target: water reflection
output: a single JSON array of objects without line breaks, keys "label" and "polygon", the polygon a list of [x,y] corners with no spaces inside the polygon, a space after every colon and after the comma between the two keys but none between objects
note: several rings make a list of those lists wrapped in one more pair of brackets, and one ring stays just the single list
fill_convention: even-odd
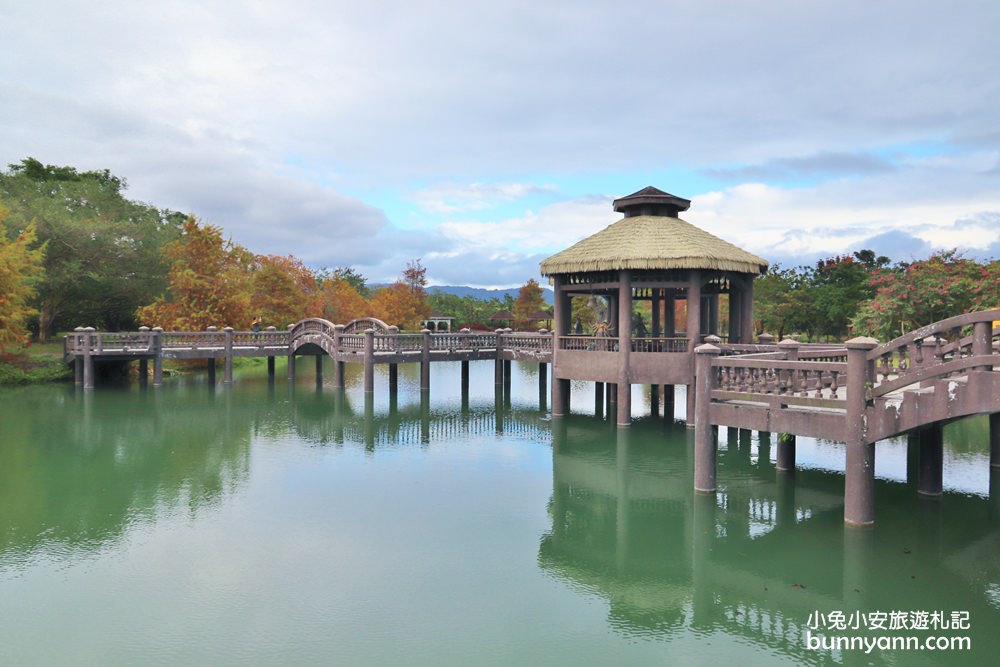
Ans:
[{"label": "water reflection", "polygon": [[[628,636],[663,638],[687,632],[706,636],[718,631],[799,661],[820,664],[858,658],[835,651],[808,651],[804,639],[810,614],[816,611],[970,611],[972,644],[979,655],[1000,649],[993,630],[1000,620],[997,598],[1000,564],[996,556],[1000,533],[990,516],[996,503],[980,497],[947,493],[943,501],[920,499],[905,484],[878,482],[879,523],[875,531],[842,527],[843,475],[807,469],[790,474],[775,472],[773,462],[748,440],[734,436],[720,453],[720,491],[716,496],[693,493],[691,471],[693,445],[686,430],[648,421],[612,437],[587,418],[570,418],[553,426],[553,494],[550,508],[551,530],[540,540],[539,566],[559,580],[609,602],[609,626]],[[903,651],[867,656],[862,663],[891,664],[927,659],[922,653]],[[965,655],[950,653],[949,664],[960,663]]]}]

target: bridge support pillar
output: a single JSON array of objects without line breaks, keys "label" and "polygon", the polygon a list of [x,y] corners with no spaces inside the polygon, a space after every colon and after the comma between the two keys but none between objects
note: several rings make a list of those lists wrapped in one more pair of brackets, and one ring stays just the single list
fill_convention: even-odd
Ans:
[{"label": "bridge support pillar", "polygon": [[273,381],[275,376],[275,358],[272,356],[267,356],[267,366],[268,378]]},{"label": "bridge support pillar", "polygon": [[287,379],[290,381],[294,381],[296,378],[295,355],[294,353],[287,356]]},{"label": "bridge support pillar", "polygon": [[787,433],[780,433],[777,440],[776,461],[776,469],[780,472],[794,472],[795,468],[796,450],[796,435]]},{"label": "bridge support pillar", "polygon": [[363,358],[364,368],[364,392],[367,394],[374,394],[374,329],[369,329],[364,332],[364,354]]},{"label": "bridge support pillar", "polygon": [[163,378],[162,336],[163,330],[159,327],[153,327],[152,334],[151,347],[154,353],[153,362],[154,367],[153,372],[153,387],[156,388],[162,386]]},{"label": "bridge support pillar", "polygon": [[389,391],[390,398],[398,396],[398,364],[390,362],[388,371]]},{"label": "bridge support pillar", "polygon": [[918,479],[917,490],[919,494],[926,496],[941,496],[943,489],[943,428],[941,424],[933,424],[920,431],[919,438]]},{"label": "bridge support pillar", "polygon": [[420,369],[420,388],[422,392],[426,392],[430,390],[430,375],[431,353],[431,333],[427,328],[422,331],[422,343]]},{"label": "bridge support pillar", "polygon": [[595,390],[594,400],[595,402],[594,413],[596,417],[603,419],[604,415],[605,401],[605,391],[604,383],[596,382],[594,386]]},{"label": "bridge support pillar", "polygon": [[224,329],[225,337],[225,359],[224,382],[226,384],[231,384],[233,381],[233,339],[234,331],[232,327],[227,327]]},{"label": "bridge support pillar", "polygon": [[868,403],[867,388],[874,379],[874,362],[867,361],[867,352],[879,345],[875,339],[860,337],[846,341],[847,355],[846,425],[847,429],[845,441],[845,523],[853,525],[869,525],[874,523],[874,493],[875,445],[867,441],[866,421],[865,417]]},{"label": "bridge support pillar", "polygon": [[207,362],[208,380],[209,384],[214,385],[216,382],[216,358],[209,358]]},{"label": "bridge support pillar", "polygon": [[991,467],[1000,468],[1000,413],[993,413],[989,417],[990,462]]},{"label": "bridge support pillar", "polygon": [[552,417],[558,417],[570,414],[570,380],[553,377],[552,384]]},{"label": "bridge support pillar", "polygon": [[82,374],[83,378],[83,389],[94,389],[94,363],[91,351],[94,327],[86,327],[84,335],[84,345],[82,361],[83,370]]},{"label": "bridge support pillar", "polygon": [[470,386],[470,368],[468,359],[460,362],[461,366],[461,394],[467,402]]},{"label": "bridge support pillar", "polygon": [[317,380],[317,383],[321,382],[323,377],[323,355],[315,355],[315,372]]},{"label": "bridge support pillar", "polygon": [[699,396],[695,403],[696,409],[695,413],[689,416],[689,423],[694,425],[695,439],[694,485],[696,491],[714,493],[716,488],[717,439],[713,437],[713,431],[710,418],[712,379],[712,362],[721,352],[719,348],[709,343],[695,348],[695,374],[696,390]]},{"label": "bridge support pillar", "polygon": [[139,377],[139,383],[141,388],[146,388],[148,384],[148,359],[144,357],[139,360],[139,369],[138,373]]},{"label": "bridge support pillar", "polygon": [[73,363],[74,369],[74,383],[76,387],[83,387],[83,358],[80,356],[76,356]]}]

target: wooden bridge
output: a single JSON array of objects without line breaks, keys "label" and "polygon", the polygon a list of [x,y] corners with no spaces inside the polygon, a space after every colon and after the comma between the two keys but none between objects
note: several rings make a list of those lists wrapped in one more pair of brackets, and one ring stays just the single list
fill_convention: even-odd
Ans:
[{"label": "wooden bridge", "polygon": [[845,522],[864,526],[874,521],[874,486],[875,442],[906,433],[920,446],[918,492],[929,496],[942,494],[943,425],[949,421],[974,414],[990,414],[991,465],[1000,467],[1000,395],[1000,350],[995,342],[1000,332],[992,323],[1000,318],[1000,309],[967,314],[937,322],[881,345],[872,338],[854,338],[839,348],[805,346],[789,341],[748,351],[746,346],[703,344],[695,349],[695,490],[715,492],[717,425],[783,434],[778,439],[777,468],[787,470],[794,468],[794,434],[845,442],[846,448],[845,478]]},{"label": "wooden bridge", "polygon": [[[210,378],[214,382],[216,361],[224,360],[224,382],[231,383],[234,357],[267,357],[269,375],[274,375],[274,357],[288,357],[288,379],[294,379],[296,355],[315,356],[318,379],[322,377],[322,358],[329,355],[334,361],[334,387],[344,387],[344,363],[363,364],[365,394],[374,393],[374,364],[388,364],[391,395],[396,392],[398,363],[420,363],[420,390],[430,389],[430,363],[442,361],[462,362],[462,394],[468,391],[470,360],[493,360],[496,386],[509,386],[511,361],[537,362],[540,398],[547,392],[547,364],[553,364],[553,378],[566,377],[568,369],[600,364],[621,351],[670,359],[670,367],[687,368],[683,382],[689,385],[687,421],[695,427],[695,490],[711,493],[716,489],[717,426],[777,433],[777,469],[794,470],[796,434],[845,442],[845,522],[862,525],[873,523],[875,442],[906,433],[919,448],[919,493],[941,495],[944,423],[973,414],[990,414],[991,465],[1000,467],[1000,353],[998,345],[1000,309],[963,315],[938,322],[884,344],[869,338],[856,338],[841,345],[807,345],[788,340],[779,343],[725,344],[711,335],[691,351],[686,337],[652,338],[573,336],[554,336],[551,332],[517,333],[511,331],[439,333],[402,333],[378,320],[363,318],[341,326],[322,319],[305,319],[285,330],[178,332],[147,329],[129,333],[106,333],[80,328],[65,338],[65,359],[75,365],[78,386],[94,388],[94,362],[140,360],[140,381],[146,382],[149,360],[153,362],[153,386],[161,385],[163,359],[207,359]],[[552,382],[553,418],[568,414],[567,379]],[[652,383],[653,412],[659,411],[660,385],[627,373],[627,380]],[[603,383],[595,381],[595,413],[603,413]],[[672,391],[664,391],[665,416],[673,418]],[[608,401],[621,400],[608,388]],[[608,404],[608,418],[616,411]]]},{"label": "wooden bridge", "polygon": [[98,332],[91,328],[79,328],[64,338],[64,359],[74,365],[76,383],[86,389],[93,389],[95,384],[94,362],[139,360],[141,381],[146,381],[149,361],[153,362],[153,387],[163,384],[163,359],[207,360],[210,379],[214,381],[217,359],[224,361],[224,383],[233,381],[233,359],[241,357],[267,357],[269,375],[274,376],[274,357],[288,357],[288,378],[295,378],[294,358],[298,355],[313,356],[320,375],[323,356],[334,359],[334,385],[342,388],[345,363],[363,363],[365,392],[374,392],[374,364],[389,364],[390,387],[395,388],[397,364],[404,363],[421,363],[421,390],[430,388],[430,362],[463,361],[463,382],[467,382],[469,361],[494,360],[498,385],[509,377],[511,360],[530,361],[540,365],[539,384],[546,383],[545,365],[552,362],[552,335],[544,330],[537,333],[524,333],[501,329],[491,332],[432,333],[428,331],[407,334],[374,318],[360,318],[342,326],[323,319],[310,318],[289,326],[286,331],[278,331],[273,327],[261,332],[209,329],[203,332],[173,332],[143,327],[137,332]]}]

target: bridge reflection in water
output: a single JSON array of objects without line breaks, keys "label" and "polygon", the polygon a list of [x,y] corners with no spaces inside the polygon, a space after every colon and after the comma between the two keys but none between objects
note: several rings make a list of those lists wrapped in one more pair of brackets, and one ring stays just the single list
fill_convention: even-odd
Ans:
[{"label": "bridge reflection in water", "polygon": [[[837,611],[969,611],[972,619],[970,632],[949,631],[951,636],[968,635],[977,651],[988,645],[1000,648],[994,630],[1000,622],[1000,562],[994,557],[1000,541],[997,479],[991,480],[991,497],[949,493],[943,503],[914,495],[915,484],[878,480],[876,490],[884,512],[892,517],[875,531],[843,527],[843,475],[804,467],[792,475],[776,472],[767,442],[732,439],[719,456],[720,484],[715,496],[692,491],[693,439],[682,426],[664,428],[660,423],[643,422],[630,431],[595,432],[591,419],[574,418],[553,423],[553,493],[550,510],[551,528],[540,540],[539,565],[556,579],[608,602],[610,625],[624,635],[649,638],[687,632],[738,637],[763,650],[810,664],[843,663],[841,651],[808,651],[804,639],[811,613]],[[940,664],[928,655],[909,650],[864,656],[862,664]],[[961,663],[963,657],[951,652],[949,664]],[[853,634],[879,636],[862,630]]]}]

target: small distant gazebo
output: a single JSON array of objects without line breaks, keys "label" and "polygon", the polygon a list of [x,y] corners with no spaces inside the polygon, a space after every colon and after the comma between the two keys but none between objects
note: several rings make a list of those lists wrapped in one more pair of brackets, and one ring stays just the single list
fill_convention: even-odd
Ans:
[{"label": "small distant gazebo", "polygon": [[[690,208],[689,200],[649,187],[614,201],[614,210],[625,216],[603,230],[542,261],[540,273],[551,278],[555,287],[553,385],[553,415],[568,414],[569,380],[589,380],[616,386],[618,425],[631,423],[630,384],[693,385],[693,372],[690,354],[706,335],[716,335],[728,343],[751,343],[753,331],[753,278],[765,272],[769,262],[680,219],[679,213]],[[591,304],[599,297],[608,303],[608,318],[593,341],[572,334],[572,297],[585,296]],[[633,309],[637,301],[651,302],[651,332],[642,323],[634,332]],[[693,391],[688,392],[689,416],[693,414]],[[720,306],[724,299],[727,304],[726,318],[720,318]],[[676,322],[675,313],[684,319]]]},{"label": "small distant gazebo", "polygon": [[552,313],[540,309],[532,314],[529,319],[529,321],[537,322],[542,327],[547,328],[551,328],[551,324],[553,317]]},{"label": "small distant gazebo", "polygon": [[422,324],[427,330],[440,332],[445,331],[450,332],[452,329],[453,317],[441,314],[442,313],[432,312],[431,316],[425,320],[422,321]]},{"label": "small distant gazebo", "polygon": [[498,310],[491,316],[490,320],[494,322],[504,322],[506,327],[510,325],[514,319],[514,315],[508,311],[504,310]]}]

